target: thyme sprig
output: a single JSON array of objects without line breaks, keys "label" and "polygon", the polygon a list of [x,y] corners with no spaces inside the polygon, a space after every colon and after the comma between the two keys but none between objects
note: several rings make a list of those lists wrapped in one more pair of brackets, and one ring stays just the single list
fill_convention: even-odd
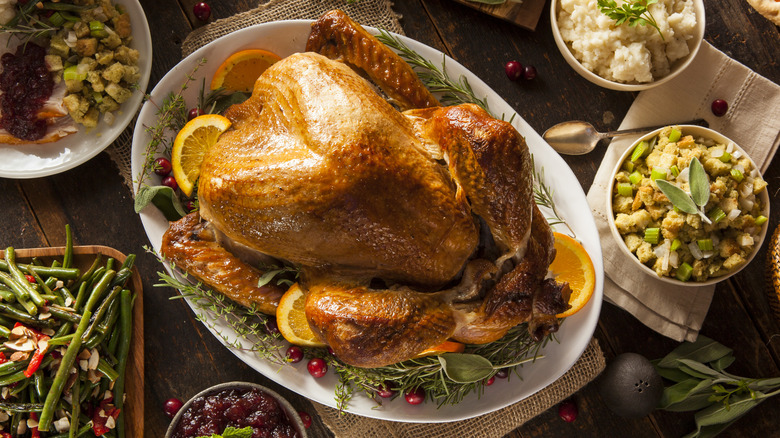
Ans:
[{"label": "thyme sprig", "polygon": [[441,94],[440,101],[444,104],[451,104],[472,103],[479,106],[492,115],[486,98],[481,99],[476,96],[466,77],[462,75],[456,80],[450,78],[446,71],[446,58],[443,54],[441,67],[437,67],[429,60],[413,50],[395,36],[380,28],[380,34],[376,36],[379,41],[398,52],[399,56],[415,68],[420,79],[431,92]]},{"label": "thyme sprig", "polygon": [[616,25],[620,25],[626,22],[632,27],[639,25],[649,25],[655,28],[664,41],[664,36],[652,14],[649,12],[648,7],[659,0],[648,0],[626,1],[622,3],[619,7],[615,0],[598,0],[599,11],[616,21]]},{"label": "thyme sprig", "polygon": [[[171,299],[187,298],[200,309],[201,313],[196,312],[196,318],[216,333],[224,343],[237,350],[253,352],[262,358],[279,365],[286,363],[282,350],[283,346],[280,334],[269,334],[266,328],[270,317],[258,311],[254,306],[249,308],[235,303],[222,294],[205,287],[202,283],[195,281],[185,272],[176,269],[175,264],[169,262],[172,272],[176,272],[178,276],[170,275],[165,272],[158,272],[160,283],[153,285],[157,287],[170,287],[179,291],[180,295]],[[235,332],[231,335],[222,332],[215,322],[222,320]],[[157,258],[159,262],[165,264],[166,260],[152,249],[145,247],[146,251],[151,253]]]}]

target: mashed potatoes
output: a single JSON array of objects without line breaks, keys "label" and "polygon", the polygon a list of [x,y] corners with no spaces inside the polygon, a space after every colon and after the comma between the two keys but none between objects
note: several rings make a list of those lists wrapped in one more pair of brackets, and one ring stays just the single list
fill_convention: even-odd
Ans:
[{"label": "mashed potatoes", "polygon": [[614,20],[601,13],[596,0],[560,0],[561,9],[558,15],[558,24],[561,35],[574,56],[585,68],[608,80],[624,83],[648,83],[669,74],[673,62],[689,54],[688,40],[694,36],[696,24],[696,17],[692,0],[661,0],[657,3],[651,5],[647,8],[656,21],[661,33],[650,25],[639,25],[631,27],[626,23],[616,27]]}]

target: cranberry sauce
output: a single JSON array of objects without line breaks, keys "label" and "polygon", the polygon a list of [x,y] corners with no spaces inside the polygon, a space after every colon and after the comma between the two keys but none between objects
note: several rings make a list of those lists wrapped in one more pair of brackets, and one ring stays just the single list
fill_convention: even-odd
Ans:
[{"label": "cranberry sauce", "polygon": [[2,55],[1,59],[3,71],[0,75],[0,89],[2,93],[0,100],[0,106],[2,113],[0,120],[0,126],[14,136],[22,140],[33,141],[40,139],[45,136],[47,128],[47,122],[38,118],[38,114],[46,101],[51,95],[54,87],[54,81],[46,66],[45,59],[45,49],[33,43],[22,44],[18,47],[15,54],[9,52]]},{"label": "cranberry sauce", "polygon": [[219,392],[195,398],[180,418],[173,434],[173,438],[181,438],[207,436],[214,434],[220,434],[229,426],[240,429],[249,426],[253,431],[252,438],[267,437],[271,438],[298,437],[294,427],[281,406],[271,395],[256,389],[226,389]]}]

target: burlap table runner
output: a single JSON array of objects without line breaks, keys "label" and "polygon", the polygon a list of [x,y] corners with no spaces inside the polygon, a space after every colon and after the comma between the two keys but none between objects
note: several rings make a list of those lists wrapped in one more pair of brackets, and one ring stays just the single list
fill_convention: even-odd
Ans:
[{"label": "burlap table runner", "polygon": [[[592,339],[583,354],[573,367],[554,383],[521,402],[478,418],[456,422],[435,424],[405,423],[377,420],[346,413],[314,402],[315,408],[325,424],[330,428],[336,437],[389,437],[406,438],[467,437],[484,438],[501,437],[573,394],[595,378],[605,367],[604,356],[596,340]],[[183,58],[213,40],[250,25],[279,20],[296,19],[315,19],[324,12],[336,8],[342,9],[359,23],[376,27],[403,34],[399,21],[400,16],[393,11],[389,0],[364,0],[354,3],[348,3],[342,0],[272,0],[254,9],[228,18],[217,20],[190,33],[181,46]],[[116,164],[128,187],[132,188],[132,176],[130,172],[130,148],[134,123],[106,150]]]}]

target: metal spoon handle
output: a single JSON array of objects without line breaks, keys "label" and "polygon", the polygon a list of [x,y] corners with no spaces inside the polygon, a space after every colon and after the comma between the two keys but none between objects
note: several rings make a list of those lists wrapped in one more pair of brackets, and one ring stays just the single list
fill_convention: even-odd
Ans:
[{"label": "metal spoon handle", "polygon": [[[605,138],[633,134],[648,132],[671,125],[667,123],[662,125],[648,127],[636,128],[629,129],[625,130],[611,131],[603,133],[601,137]],[[708,122],[703,119],[696,119],[694,120],[688,121],[674,124],[681,125],[697,125],[701,126],[708,127]]]}]

